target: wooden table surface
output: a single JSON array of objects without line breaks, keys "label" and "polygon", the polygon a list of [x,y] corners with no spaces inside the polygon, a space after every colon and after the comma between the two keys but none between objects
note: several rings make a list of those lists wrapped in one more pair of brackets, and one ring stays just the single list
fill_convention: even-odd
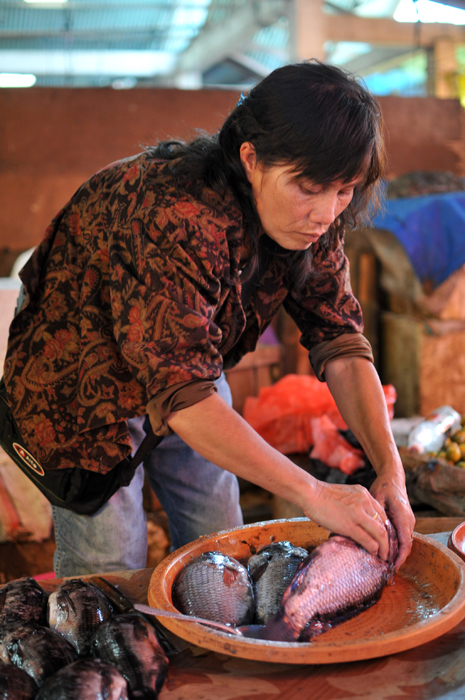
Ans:
[{"label": "wooden table surface", "polygon": [[[179,640],[179,652],[171,656],[168,676],[159,696],[160,700],[274,700],[279,697],[288,700],[426,700],[465,700],[465,619],[453,630],[434,641],[405,652],[377,659],[341,664],[300,666],[257,662],[231,657],[194,647]],[[133,602],[147,603],[147,589],[153,569],[101,574]],[[427,518],[425,523],[417,521],[416,531],[422,534],[451,530],[464,519],[448,518]],[[61,580],[40,581],[47,591],[53,590]]]}]

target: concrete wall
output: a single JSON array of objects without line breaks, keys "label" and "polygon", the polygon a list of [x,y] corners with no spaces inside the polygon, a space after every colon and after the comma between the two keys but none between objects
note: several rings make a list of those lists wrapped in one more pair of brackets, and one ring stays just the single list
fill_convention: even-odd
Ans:
[{"label": "concrete wall", "polygon": [[[194,135],[195,129],[216,130],[237,101],[238,92],[216,90],[188,91],[169,89],[117,91],[109,89],[65,89],[33,88],[26,90],[2,90],[0,94],[1,113],[0,142],[0,276],[8,274],[10,266],[18,253],[37,244],[50,220],[83,181],[100,168],[114,160],[139,152],[144,146],[169,137],[188,139]],[[448,170],[465,175],[465,132],[462,109],[458,101],[429,98],[389,98],[380,99],[387,130],[391,174],[396,176],[412,170]]]}]

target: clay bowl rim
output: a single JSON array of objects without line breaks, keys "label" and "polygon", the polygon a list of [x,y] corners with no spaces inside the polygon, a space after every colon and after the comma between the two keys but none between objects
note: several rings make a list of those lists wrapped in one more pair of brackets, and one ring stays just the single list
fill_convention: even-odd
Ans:
[{"label": "clay bowl rim", "polygon": [[[455,528],[450,535],[448,541],[448,546],[456,556],[460,557],[465,563],[465,520]],[[459,537],[462,542],[462,546],[460,546],[459,541]]]},{"label": "clay bowl rim", "polygon": [[[159,621],[172,632],[186,641],[209,650],[258,661],[299,664],[323,664],[362,660],[379,657],[408,650],[432,640],[451,630],[465,617],[465,563],[448,548],[426,536],[414,532],[414,547],[425,546],[446,557],[457,578],[456,589],[450,600],[435,613],[419,623],[415,623],[405,629],[381,634],[374,641],[373,637],[363,640],[314,645],[310,643],[292,642],[273,642],[239,637],[211,629],[200,624],[159,617]],[[178,612],[172,602],[171,590],[176,575],[187,563],[205,551],[219,549],[230,540],[236,540],[245,546],[250,547],[250,536],[257,530],[261,535],[289,525],[305,526],[309,531],[308,541],[315,545],[328,538],[329,532],[305,518],[294,518],[259,522],[201,537],[168,555],[155,569],[150,580],[147,594],[150,606]],[[265,546],[266,542],[260,541],[259,547]]]}]

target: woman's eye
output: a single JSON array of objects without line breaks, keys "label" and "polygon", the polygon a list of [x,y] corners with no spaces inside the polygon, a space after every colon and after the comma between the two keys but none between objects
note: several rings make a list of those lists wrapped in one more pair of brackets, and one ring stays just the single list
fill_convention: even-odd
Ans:
[{"label": "woman's eye", "polygon": [[315,189],[309,188],[310,187],[301,186],[301,190],[302,190],[304,194],[309,195],[317,195],[318,193],[319,192]]}]

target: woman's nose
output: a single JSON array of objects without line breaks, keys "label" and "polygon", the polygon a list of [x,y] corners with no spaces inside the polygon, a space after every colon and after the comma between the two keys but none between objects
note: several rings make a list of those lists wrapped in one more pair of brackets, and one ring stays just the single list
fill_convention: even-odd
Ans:
[{"label": "woman's nose", "polygon": [[321,194],[313,204],[312,208],[309,215],[310,220],[313,222],[327,227],[331,225],[337,217],[338,213],[337,204],[337,193],[329,192],[321,193]]}]

